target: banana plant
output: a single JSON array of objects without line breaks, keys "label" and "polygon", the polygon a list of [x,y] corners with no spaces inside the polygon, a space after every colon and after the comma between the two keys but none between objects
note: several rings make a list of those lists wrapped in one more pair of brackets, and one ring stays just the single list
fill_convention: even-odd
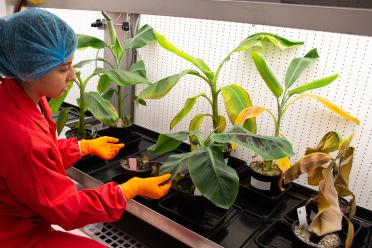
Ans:
[{"label": "banana plant", "polygon": [[[78,86],[80,97],[76,101],[79,108],[78,136],[80,138],[85,138],[86,134],[85,132],[84,111],[90,111],[95,118],[103,123],[107,125],[111,125],[117,122],[119,118],[114,106],[100,95],[96,92],[85,92],[86,87],[88,83],[96,74],[92,74],[87,77],[87,79],[83,80],[80,72],[76,72],[76,80],[73,82]],[[67,121],[68,114],[72,107],[60,108],[62,104],[68,93],[72,87],[72,83],[71,83],[62,97],[56,99],[52,99],[49,101],[49,105],[54,113],[60,110],[57,121],[57,133],[60,134]]]},{"label": "banana plant", "polygon": [[[102,12],[102,14],[106,20],[110,39],[110,45],[98,38],[87,35],[78,34],[78,40],[77,49],[92,48],[97,50],[97,56],[93,59],[84,60],[73,66],[76,68],[80,68],[85,65],[95,61],[96,67],[94,74],[100,75],[97,87],[97,92],[107,100],[111,101],[113,94],[115,93],[117,97],[117,103],[118,105],[117,110],[119,118],[117,123],[112,123],[113,126],[123,127],[128,126],[131,122],[131,116],[123,111],[123,102],[125,98],[133,94],[122,95],[122,87],[126,87],[144,83],[149,85],[149,82],[146,78],[146,69],[143,61],[139,61],[131,66],[129,70],[127,71],[120,69],[121,64],[125,56],[126,51],[121,44],[118,38],[113,22],[107,13]],[[111,63],[104,58],[98,56],[101,49],[109,49],[115,62]],[[101,68],[96,66],[98,61],[102,62],[107,65],[107,68]],[[140,104],[146,105],[145,101],[134,97],[135,101]],[[116,89],[110,88],[111,81],[116,85]]]},{"label": "banana plant", "polygon": [[[290,106],[297,101],[303,98],[307,98],[314,99],[321,103],[331,111],[348,120],[358,125],[360,121],[333,103],[319,96],[308,93],[308,91],[326,86],[332,83],[338,78],[338,74],[336,74],[309,82],[300,86],[293,87],[300,76],[310,64],[316,61],[319,57],[317,49],[312,49],[302,57],[294,58],[291,62],[287,70],[283,84],[278,80],[264,56],[257,51],[253,50],[250,51],[255,65],[264,82],[276,99],[277,111],[277,115],[276,116],[266,108],[262,106],[251,106],[244,109],[238,114],[234,124],[240,124],[251,118],[255,118],[266,111],[270,114],[273,119],[275,127],[275,136],[281,136],[281,123],[285,113]],[[283,172],[290,167],[290,163],[289,158],[284,158],[276,162],[282,172]],[[266,166],[265,170],[268,171],[273,169],[273,161],[270,161]]]},{"label": "banana plant", "polygon": [[190,152],[170,156],[160,169],[160,174],[171,173],[173,179],[182,172],[188,172],[195,186],[201,194],[217,206],[226,209],[231,207],[238,193],[239,181],[236,171],[225,164],[223,156],[223,145],[233,143],[252,151],[267,159],[278,159],[287,156],[293,155],[292,146],[285,138],[257,135],[238,125],[228,130],[221,133],[212,132],[205,138],[201,137],[204,135],[198,130],[173,133],[160,134],[156,144],[147,149],[156,155],[161,155],[174,150],[185,140],[191,137],[195,137],[198,141],[198,147]]},{"label": "banana plant", "polygon": [[[353,135],[345,138],[333,131],[328,133],[324,136],[316,147],[306,149],[305,156],[297,161],[292,167],[285,172],[284,176],[285,184],[297,179],[301,174],[308,173],[308,184],[315,186],[319,186],[318,207],[319,210],[310,226],[310,230],[320,236],[336,231],[340,230],[342,215],[348,220],[348,232],[345,247],[351,247],[354,234],[354,229],[351,221],[355,214],[356,210],[356,202],[354,193],[349,189],[349,178],[352,167],[354,148],[350,146]],[[351,197],[349,204],[351,210],[349,214],[341,213],[338,201],[338,197]],[[334,157],[329,154],[337,151],[337,155]]]},{"label": "banana plant", "polygon": [[[225,63],[229,61],[231,56],[235,53],[254,49],[263,49],[265,42],[270,43],[281,49],[286,49],[301,45],[303,42],[289,40],[274,34],[268,33],[257,33],[246,38],[222,60],[216,71],[212,71],[208,65],[200,58],[194,57],[181,50],[174,45],[163,35],[157,32],[150,25],[144,25],[138,31],[134,37],[126,42],[126,48],[139,48],[156,41],[161,47],[174,54],[193,64],[198,70],[192,69],[188,69],[160,80],[150,85],[139,93],[138,98],[143,99],[159,99],[168,94],[181,78],[187,75],[191,75],[200,78],[203,82],[207,84],[210,90],[209,94],[202,92],[187,99],[183,107],[170,122],[170,128],[171,130],[189,114],[198,99],[205,99],[211,108],[211,113],[200,113],[193,117],[189,124],[189,131],[198,130],[205,117],[211,117],[213,124],[213,129],[217,132],[222,132],[226,126],[226,120],[224,116],[219,113],[218,104],[218,98],[220,93],[222,94],[227,112],[231,123],[234,123],[238,113],[242,110],[252,105],[249,95],[243,88],[236,84],[232,84],[219,88],[217,84],[219,74]],[[242,125],[250,131],[256,133],[256,126],[255,119],[247,119]]]},{"label": "banana plant", "polygon": [[[97,74],[93,74],[89,75],[84,81],[81,77],[81,73],[78,71],[76,74],[76,79],[74,82],[78,87],[81,96],[77,100],[77,105],[79,108],[78,136],[80,138],[85,138],[86,134],[85,132],[84,111],[90,111],[94,117],[103,123],[108,125],[112,125],[118,121],[118,115],[113,105],[96,92],[85,92],[86,86],[91,79]],[[67,122],[68,114],[72,107],[61,108],[57,121],[57,131],[59,135]],[[72,86],[72,82],[66,91],[63,96],[57,99],[51,99],[49,102],[50,107],[52,108],[53,112],[57,112]]]}]

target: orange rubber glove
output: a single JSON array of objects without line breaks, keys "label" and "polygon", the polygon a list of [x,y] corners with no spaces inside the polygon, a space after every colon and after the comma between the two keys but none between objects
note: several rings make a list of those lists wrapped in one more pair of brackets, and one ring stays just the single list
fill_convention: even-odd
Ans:
[{"label": "orange rubber glove", "polygon": [[125,197],[127,201],[128,201],[138,195],[148,197],[154,199],[159,199],[167,194],[171,186],[171,181],[163,185],[158,185],[167,181],[171,176],[171,174],[166,174],[161,176],[156,177],[142,178],[135,177],[120,185],[123,191]]},{"label": "orange rubber glove", "polygon": [[82,156],[91,155],[95,155],[105,160],[110,160],[116,156],[120,149],[124,147],[124,144],[120,143],[121,144],[113,144],[120,141],[116,138],[105,136],[102,137],[90,140],[80,140],[80,155]]}]

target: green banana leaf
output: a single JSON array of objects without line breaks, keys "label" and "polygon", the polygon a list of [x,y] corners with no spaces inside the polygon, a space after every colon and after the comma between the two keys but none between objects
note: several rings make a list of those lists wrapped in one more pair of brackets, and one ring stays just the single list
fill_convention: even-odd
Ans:
[{"label": "green banana leaf", "polygon": [[257,52],[253,51],[251,51],[252,58],[256,66],[256,67],[267,86],[276,98],[278,98],[282,95],[283,91],[283,89],[280,83],[273,72],[272,71],[270,65],[268,64],[263,56]]},{"label": "green banana leaf", "polygon": [[118,39],[116,31],[111,19],[108,15],[108,14],[103,11],[102,10],[102,15],[104,16],[107,21],[107,24],[109,32],[110,37],[111,45],[112,52],[114,56],[119,65],[119,63],[121,59],[124,54],[124,51],[119,40]]},{"label": "green banana leaf", "polygon": [[110,85],[111,83],[111,79],[108,75],[104,74],[100,76],[99,79],[97,86],[97,89],[98,93],[102,95],[103,92],[107,90],[107,89]]},{"label": "green banana leaf", "polygon": [[145,78],[141,76],[136,73],[119,69],[108,69],[108,70],[101,68],[96,68],[95,72],[93,73],[97,74],[106,75],[116,84],[122,86],[126,86],[139,84],[143,83],[150,84],[150,82]]},{"label": "green banana leaf", "polygon": [[83,60],[79,62],[72,67],[77,68],[82,68],[84,66],[93,62],[99,61],[103,62],[107,64],[112,68],[113,68],[113,65],[108,61],[103,58],[99,57],[95,58],[97,59],[93,59]]},{"label": "green banana leaf", "polygon": [[227,209],[231,207],[235,200],[238,192],[238,177],[234,169],[228,166],[224,163],[223,154],[218,147],[211,146],[209,147],[198,147],[195,151],[171,156],[169,158],[160,169],[160,174],[171,173],[172,175],[172,179],[179,173],[183,171],[189,171],[192,180],[197,189],[201,192],[201,194],[217,206],[223,208]]},{"label": "green banana leaf", "polygon": [[334,75],[317,80],[306,84],[293,89],[289,91],[288,95],[291,96],[295,94],[300,94],[304,92],[318,88],[320,88],[328,85],[338,78],[338,74],[334,74]]},{"label": "green banana leaf", "polygon": [[150,26],[146,24],[145,24],[137,31],[134,37],[127,40],[125,46],[126,49],[137,48],[141,48],[151,43],[156,40],[156,39],[153,28]]},{"label": "green banana leaf", "polygon": [[111,102],[113,94],[115,94],[113,93],[117,91],[116,90],[111,88],[108,89],[104,92],[102,93],[102,97],[106,100],[110,102]]},{"label": "green banana leaf", "polygon": [[195,136],[200,137],[201,133],[201,132],[197,131],[189,131],[191,132],[186,131],[171,133],[160,134],[156,143],[148,148],[147,150],[151,152],[152,154],[157,155],[161,155],[170,151],[172,151],[176,149],[180,144],[190,136]]},{"label": "green banana leaf", "polygon": [[73,107],[66,107],[61,110],[57,119],[56,125],[57,127],[57,131],[58,135],[60,135],[68,119],[68,114],[71,108]]},{"label": "green banana leaf", "polygon": [[319,55],[316,48],[315,48],[311,50],[303,57],[297,58],[296,58],[292,60],[287,70],[285,78],[285,87],[288,89],[294,84],[303,72],[310,64],[311,63],[315,61],[319,58]]},{"label": "green banana leaf", "polygon": [[177,114],[172,120],[170,124],[170,129],[172,129],[190,112],[195,104],[197,99],[202,95],[205,93],[203,93],[192,97],[188,98],[185,103],[184,106]]},{"label": "green banana leaf", "polygon": [[104,41],[98,38],[92,36],[80,34],[77,34],[77,49],[80,49],[90,47],[96,49],[102,49],[109,46],[104,42]]},{"label": "green banana leaf", "polygon": [[107,125],[111,126],[115,126],[118,121],[119,118],[117,113],[114,107],[110,102],[106,100],[96,92],[88,92],[86,93],[85,94],[85,102],[87,109],[91,112],[93,116],[101,122]]},{"label": "green banana leaf", "polygon": [[290,40],[280,36],[270,33],[257,33],[252,35],[251,35],[246,38],[232,51],[229,54],[222,62],[221,64],[222,64],[230,60],[231,55],[235,53],[240,52],[246,51],[250,49],[258,48],[259,49],[263,49],[264,45],[264,42],[268,42],[281,49],[287,49],[302,45],[305,43],[301,41],[296,41]]},{"label": "green banana leaf", "polygon": [[166,95],[179,81],[182,77],[188,74],[190,74],[194,75],[195,73],[198,74],[198,72],[194,70],[185,70],[181,72],[180,73],[169,76],[154,83],[147,87],[139,93],[138,97],[142,99],[159,99]]},{"label": "green banana leaf", "polygon": [[51,98],[48,103],[48,104],[52,110],[53,114],[54,113],[58,112],[59,109],[62,104],[69,93],[72,87],[73,87],[73,83],[71,82],[68,86],[66,90],[63,95],[59,98]]},{"label": "green banana leaf", "polygon": [[210,139],[215,142],[220,143],[226,143],[235,144],[241,147],[243,147],[256,153],[262,157],[266,160],[276,160],[285,157],[289,157],[294,155],[292,147],[288,140],[282,137],[278,137],[258,135],[248,131],[241,126],[235,124],[230,130],[223,133],[215,133],[211,134]]},{"label": "green banana leaf", "polygon": [[[234,125],[236,119],[240,112],[244,109],[248,107],[253,106],[248,92],[244,90],[241,86],[235,84],[231,84],[221,88],[221,92],[223,96],[224,100],[225,108],[228,114],[231,123]],[[252,132],[256,133],[257,129],[256,122],[256,118],[250,118],[244,122],[243,127]]]},{"label": "green banana leaf", "polygon": [[143,60],[140,60],[133,64],[132,65],[129,70],[130,71],[139,75],[145,78],[146,78],[146,70],[145,65]]},{"label": "green banana leaf", "polygon": [[175,46],[164,36],[156,32],[154,34],[159,45],[165,49],[188,61],[193,64],[203,72],[207,77],[210,81],[212,81],[214,76],[214,74],[201,58],[196,58],[190,55],[179,49]]}]

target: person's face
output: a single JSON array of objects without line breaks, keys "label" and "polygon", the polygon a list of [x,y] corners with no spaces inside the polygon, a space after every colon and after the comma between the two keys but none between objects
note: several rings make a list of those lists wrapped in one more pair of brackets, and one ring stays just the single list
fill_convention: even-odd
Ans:
[{"label": "person's face", "polygon": [[39,96],[45,96],[53,98],[58,98],[62,96],[65,92],[70,82],[75,80],[76,76],[74,70],[72,66],[73,56],[72,56],[64,63],[60,65],[55,69],[50,72],[46,75],[36,80],[33,80],[29,85],[36,91]]}]

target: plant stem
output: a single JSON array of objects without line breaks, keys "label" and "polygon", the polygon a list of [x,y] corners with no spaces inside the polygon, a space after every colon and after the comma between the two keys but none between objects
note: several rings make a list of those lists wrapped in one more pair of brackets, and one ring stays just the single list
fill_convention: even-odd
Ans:
[{"label": "plant stem", "polygon": [[213,124],[213,128],[216,129],[217,129],[219,124],[218,121],[218,115],[219,117],[218,110],[218,95],[216,89],[216,84],[215,84],[211,86],[212,96],[212,106]]},{"label": "plant stem", "polygon": [[122,101],[121,90],[121,86],[119,85],[117,85],[117,94],[118,108],[118,112],[119,118],[120,118],[124,117],[122,115]]},{"label": "plant stem", "polygon": [[79,121],[78,136],[81,138],[85,138],[84,121],[84,117],[85,99],[85,89],[84,84],[80,82],[79,86],[80,92],[80,106],[79,117]]}]

